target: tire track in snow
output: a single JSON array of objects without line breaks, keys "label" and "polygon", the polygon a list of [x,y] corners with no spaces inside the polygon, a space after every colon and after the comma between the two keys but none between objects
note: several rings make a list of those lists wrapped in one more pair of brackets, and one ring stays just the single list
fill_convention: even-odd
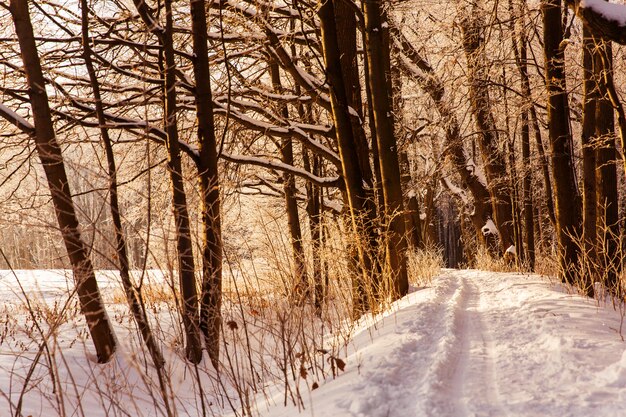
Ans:
[{"label": "tire track in snow", "polygon": [[[424,293],[422,301],[407,307],[413,314],[405,314],[393,327],[388,326],[380,344],[388,346],[387,355],[381,356],[365,347],[361,349],[361,360],[370,364],[369,368],[363,372],[360,382],[353,387],[351,391],[368,394],[342,397],[335,402],[343,414],[358,417],[431,416],[454,417],[503,417],[508,416],[499,393],[495,359],[495,344],[489,325],[489,312],[484,310],[483,287],[480,274],[457,271],[448,271],[434,280],[431,294]],[[414,385],[406,386],[406,381],[414,381]]]},{"label": "tire track in snow", "polygon": [[442,290],[444,296],[440,301],[444,306],[439,325],[440,337],[432,342],[437,344],[422,383],[422,392],[426,401],[421,406],[418,415],[464,416],[468,414],[465,404],[460,401],[463,390],[463,378],[465,363],[463,353],[467,344],[467,285],[465,279],[452,271],[439,279],[445,286]]},{"label": "tire track in snow", "polygon": [[467,329],[467,345],[465,362],[467,365],[463,376],[464,382],[463,400],[469,409],[469,416],[482,416],[503,417],[508,415],[503,405],[498,386],[495,362],[496,354],[491,330],[487,325],[483,311],[482,294],[479,287],[470,279],[468,285],[469,294],[468,298],[467,311],[469,325]]},{"label": "tire track in snow", "polygon": [[436,300],[442,304],[442,308],[439,325],[441,332],[432,341],[436,346],[431,355],[430,364],[422,381],[421,393],[424,399],[418,410],[418,415],[436,415],[454,417],[503,417],[508,415],[500,398],[495,365],[495,346],[482,308],[480,287],[473,282],[474,276],[455,271],[441,278],[443,286],[440,295]]},{"label": "tire track in snow", "polygon": [[[466,321],[467,287],[465,281],[459,277],[457,273],[451,271],[445,273],[434,281],[433,293],[421,302],[410,307],[414,312],[410,319],[396,323],[395,333],[386,335],[384,343],[393,346],[385,357],[374,357],[367,352],[367,348],[361,350],[365,361],[376,361],[374,365],[364,372],[362,382],[355,387],[355,392],[368,392],[368,394],[339,400],[337,404],[348,415],[358,417],[441,416],[445,417],[459,415],[458,410],[465,410],[459,400],[462,394],[462,380],[458,378],[457,368],[462,357]],[[407,386],[405,381],[415,381],[415,386]]]}]

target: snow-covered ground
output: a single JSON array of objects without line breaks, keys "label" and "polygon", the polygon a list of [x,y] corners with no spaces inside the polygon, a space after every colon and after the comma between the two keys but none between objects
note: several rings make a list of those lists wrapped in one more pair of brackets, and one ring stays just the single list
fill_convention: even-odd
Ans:
[{"label": "snow-covered ground", "polygon": [[[621,314],[610,306],[598,306],[596,302],[560,290],[543,278],[533,275],[494,273],[471,270],[449,271],[434,280],[431,288],[416,291],[397,303],[394,312],[356,335],[346,360],[346,372],[312,392],[304,415],[317,416],[391,417],[398,416],[534,416],[611,416],[626,415],[626,345],[620,336]],[[294,415],[294,410],[275,405],[262,414],[274,417]]]},{"label": "snow-covered ground", "polygon": [[[270,417],[313,416],[395,417],[414,416],[626,416],[626,345],[622,339],[621,327],[623,316],[618,309],[572,294],[544,278],[533,275],[495,273],[470,270],[445,270],[428,288],[417,290],[393,305],[392,309],[376,318],[365,319],[346,348],[335,354],[345,362],[345,371],[319,382],[319,388],[303,394],[304,410],[283,406],[284,394],[278,385],[272,398],[270,386],[255,408],[259,415]],[[65,408],[67,415],[122,415],[106,402],[127,402],[126,416],[162,415],[148,393],[148,384],[127,356],[119,355],[115,363],[100,366],[90,363],[83,344],[67,339],[54,344],[66,366],[55,378],[68,384],[66,398],[84,398],[83,409],[78,411],[68,399]],[[0,273],[0,301],[5,307],[0,318],[0,417],[12,416],[9,397],[15,407],[23,390],[24,380],[39,346],[31,342],[32,335],[10,334],[12,305],[20,305],[20,291],[7,273]],[[59,396],[37,387],[36,382],[50,379],[43,362],[35,371],[23,397],[24,415],[54,416],[59,413]],[[202,415],[201,406],[195,398],[186,398],[185,381],[193,380],[184,366],[172,382],[179,398],[177,404],[179,416]],[[68,289],[64,279],[51,280],[50,273],[41,274],[46,280],[35,285],[37,273],[30,273],[31,279],[24,279],[27,292],[39,287],[41,294],[61,294]],[[228,402],[215,400],[224,406],[222,412],[211,406],[206,415],[221,415],[228,410]],[[72,333],[63,328],[56,338],[70,337]],[[106,378],[116,378],[125,385]]]}]

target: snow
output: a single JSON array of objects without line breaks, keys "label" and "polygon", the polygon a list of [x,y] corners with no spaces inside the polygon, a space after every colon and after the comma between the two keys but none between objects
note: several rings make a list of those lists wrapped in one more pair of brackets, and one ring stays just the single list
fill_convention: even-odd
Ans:
[{"label": "snow", "polygon": [[516,250],[516,249],[515,245],[512,245],[508,247],[505,252],[508,253],[509,253],[515,256],[517,255]]},{"label": "snow", "polygon": [[337,176],[331,177],[320,177],[313,174],[302,168],[284,163],[276,159],[252,156],[230,154],[223,152],[221,156],[226,160],[239,163],[255,165],[278,170],[296,175],[320,185],[331,185],[337,183],[341,178]]},{"label": "snow", "polygon": [[449,178],[442,178],[442,180],[450,192],[456,195],[462,200],[465,205],[469,205],[469,199],[466,192],[462,189],[454,184]]},{"label": "snow", "polygon": [[499,232],[495,224],[491,218],[489,218],[484,225],[481,230],[484,236],[491,235],[499,236]]},{"label": "snow", "polygon": [[348,107],[348,111],[350,116],[355,117],[360,119],[360,117],[358,113],[353,107],[349,106]]},{"label": "snow", "polygon": [[626,346],[618,333],[622,320],[620,313],[577,295],[568,294],[537,275],[492,273],[473,270],[455,271],[449,270],[433,281],[433,286],[412,293],[394,305],[394,313],[380,318],[356,334],[346,357],[346,372],[328,381],[312,392],[306,410],[299,414],[295,409],[274,405],[261,415],[269,417],[326,416],[382,417],[389,416],[566,416],[572,417],[625,415],[626,410]]},{"label": "snow", "polygon": [[601,15],[607,19],[607,20],[616,22],[620,26],[626,26],[626,5],[610,3],[605,0],[581,0],[579,4],[579,8],[585,8],[590,9],[596,13]]},{"label": "snow", "polygon": [[28,121],[24,118],[6,106],[0,103],[0,116],[4,117],[5,119],[13,124],[16,124],[20,129],[25,130],[34,130],[34,126]]},{"label": "snow", "polygon": [[466,168],[467,170],[476,176],[480,183],[486,187],[488,183],[484,172],[480,169],[478,167],[471,158],[468,160],[468,164]]},{"label": "snow", "polygon": [[[621,330],[624,314],[602,303],[567,292],[565,288],[541,276],[471,270],[444,270],[429,287],[416,289],[381,314],[365,317],[356,323],[350,340],[334,355],[346,363],[344,371],[319,381],[319,389],[302,391],[303,407],[283,406],[283,394],[279,386],[265,386],[265,395],[258,398],[252,414],[268,417],[326,416],[382,417],[387,416],[564,416],[573,417],[626,415],[626,349]],[[60,415],[58,400],[63,403],[66,415],[86,415],[95,417],[111,415],[111,404],[124,404],[124,411],[133,416],[164,415],[164,411],[149,393],[154,394],[132,355],[122,354],[129,345],[125,337],[120,338],[124,347],[112,363],[97,366],[89,360],[91,349],[79,339],[66,322],[58,329],[54,346],[57,360],[56,379],[64,389],[62,398],[42,388],[50,379],[47,361],[42,358],[24,395],[23,415],[46,416]],[[15,415],[7,400],[16,404],[39,345],[12,327],[16,307],[25,300],[12,272],[0,271],[0,305],[4,306],[0,336],[0,415]],[[60,307],[52,302],[72,288],[65,271],[16,271],[24,291],[34,302],[45,300],[52,309]],[[202,416],[201,405],[190,394],[193,390],[193,369],[168,358],[178,415]],[[207,415],[243,415],[228,410],[228,400],[207,397],[213,403]],[[103,288],[118,284],[107,275],[97,276]],[[128,320],[113,316],[118,327]],[[75,398],[81,398],[82,410],[76,408]]]}]

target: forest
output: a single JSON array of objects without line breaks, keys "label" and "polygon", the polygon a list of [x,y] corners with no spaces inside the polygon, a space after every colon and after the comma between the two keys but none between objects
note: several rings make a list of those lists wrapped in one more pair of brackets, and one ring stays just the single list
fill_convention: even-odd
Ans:
[{"label": "forest", "polygon": [[[430,286],[441,268],[511,271],[548,276],[587,298],[609,297],[622,312],[626,286],[626,114],[624,107],[626,56],[626,5],[597,0],[360,0],[0,0],[0,276],[19,302],[2,299],[0,345],[37,354],[15,394],[2,392],[13,415],[22,416],[23,398],[37,378],[47,381],[42,394],[60,415],[73,415],[66,407],[80,407],[82,397],[60,381],[70,368],[61,352],[80,338],[84,353],[93,350],[92,370],[116,360],[117,351],[130,352],[156,415],[212,415],[213,401],[237,415],[257,415],[256,395],[271,397],[267,384],[277,381],[282,401],[304,408],[303,393],[345,370],[344,349],[358,324],[389,311],[393,303],[417,289]],[[124,402],[111,389],[97,392],[113,404],[109,415],[124,415]],[[175,380],[183,375],[193,411],[182,411]],[[21,286],[41,270],[41,282],[62,282],[49,295],[40,284]]]}]

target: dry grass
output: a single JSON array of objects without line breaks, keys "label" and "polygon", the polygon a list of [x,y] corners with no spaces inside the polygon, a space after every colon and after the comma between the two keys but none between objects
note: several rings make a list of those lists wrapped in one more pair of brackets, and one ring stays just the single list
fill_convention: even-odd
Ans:
[{"label": "dry grass", "polygon": [[552,277],[557,277],[559,274],[559,264],[557,254],[553,251],[546,251],[544,252],[537,253],[535,265],[535,273],[543,276]]},{"label": "dry grass", "polygon": [[474,262],[469,266],[473,268],[497,272],[515,272],[519,269],[514,262],[508,262],[505,258],[491,254],[487,248],[481,246],[478,248]]},{"label": "dry grass", "polygon": [[408,256],[408,270],[410,279],[412,284],[418,287],[423,287],[430,286],[433,278],[439,274],[444,264],[442,251],[435,248],[427,248],[409,251]]},{"label": "dry grass", "polygon": [[[0,311],[1,316],[7,318],[0,332],[0,346],[9,347],[15,358],[16,379],[20,381],[25,398],[47,398],[54,404],[52,414],[84,416],[80,397],[74,394],[90,387],[88,395],[110,404],[109,415],[121,415],[145,412],[142,402],[147,397],[158,407],[151,410],[155,415],[168,416],[175,407],[180,415],[214,415],[217,411],[209,406],[211,402],[225,410],[231,409],[241,416],[260,415],[265,401],[304,406],[307,392],[327,378],[338,376],[344,366],[359,366],[345,362],[345,352],[357,325],[352,316],[352,296],[350,262],[355,237],[338,222],[327,219],[320,256],[325,284],[325,305],[317,311],[310,299],[302,305],[295,304],[290,289],[294,288],[290,241],[275,236],[275,219],[261,227],[262,251],[226,251],[224,264],[223,319],[220,372],[216,373],[207,360],[197,367],[184,361],[183,333],[178,310],[178,286],[175,271],[135,271],[134,278],[139,287],[155,336],[167,359],[163,372],[166,389],[164,393],[156,382],[155,369],[135,328],[121,284],[111,277],[101,289],[122,346],[122,358],[127,369],[120,369],[117,364],[111,366],[121,379],[113,384],[114,377],[89,360],[76,370],[64,360],[66,354],[79,361],[90,351],[90,342],[71,290],[56,297],[60,300],[73,299],[71,303],[43,301]],[[432,250],[419,250],[409,252],[408,267],[412,285],[428,286],[443,264],[441,252]],[[17,365],[27,359],[46,366],[50,370],[29,381]],[[311,248],[306,239],[309,271],[311,271]],[[380,261],[386,255],[382,252],[373,255]],[[34,358],[40,346],[45,346],[38,358]],[[59,381],[58,374],[68,375],[68,379]],[[311,293],[315,285],[309,273]],[[383,302],[386,306],[391,299],[390,293]]]}]

